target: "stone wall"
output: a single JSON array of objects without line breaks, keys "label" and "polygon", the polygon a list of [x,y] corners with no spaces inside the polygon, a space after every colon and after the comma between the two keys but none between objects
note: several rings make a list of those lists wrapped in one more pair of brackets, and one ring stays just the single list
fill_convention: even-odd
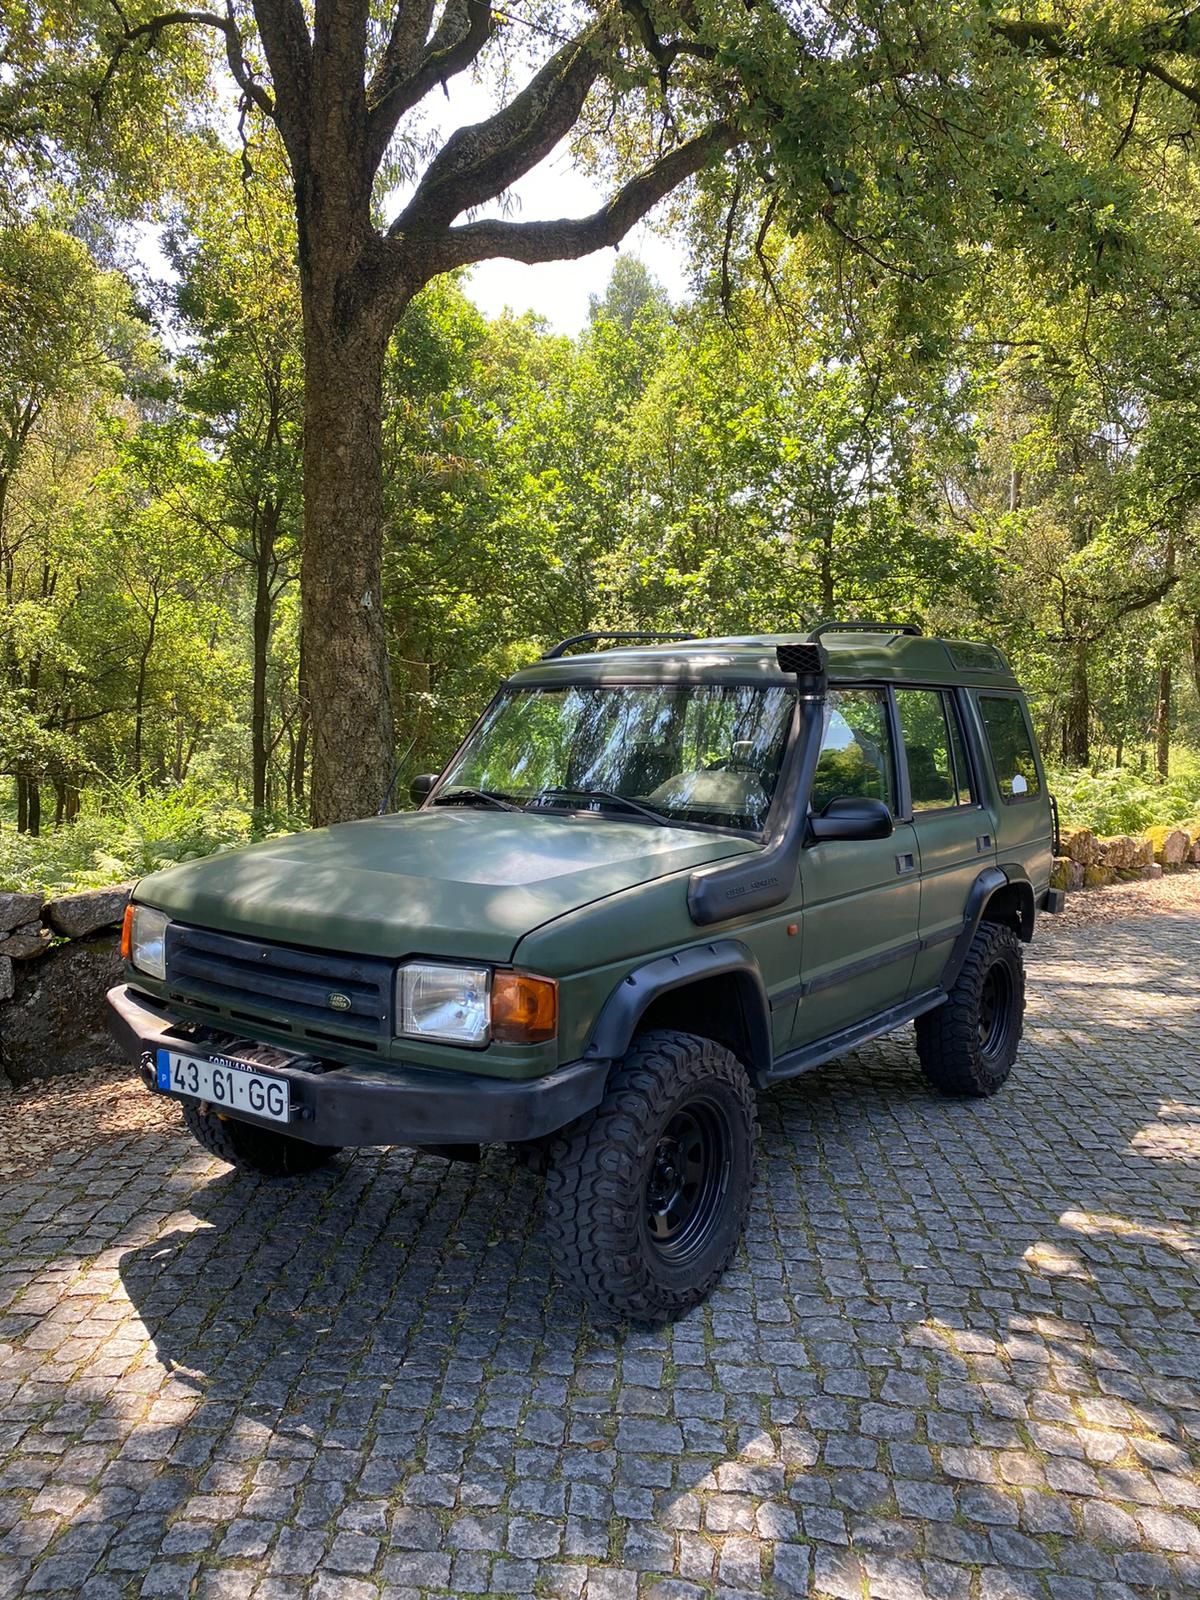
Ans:
[{"label": "stone wall", "polygon": [[0,892],[0,1078],[19,1085],[35,1078],[86,1070],[114,1054],[106,1024],[104,995],[121,976],[118,930],[133,884],[124,884],[50,899],[34,893]]},{"label": "stone wall", "polygon": [[1143,835],[1099,836],[1085,828],[1064,832],[1061,841],[1062,854],[1055,859],[1051,879],[1052,886],[1068,890],[1102,886],[1116,882],[1158,878],[1165,872],[1200,864],[1200,823],[1183,825],[1163,825],[1152,828]]}]

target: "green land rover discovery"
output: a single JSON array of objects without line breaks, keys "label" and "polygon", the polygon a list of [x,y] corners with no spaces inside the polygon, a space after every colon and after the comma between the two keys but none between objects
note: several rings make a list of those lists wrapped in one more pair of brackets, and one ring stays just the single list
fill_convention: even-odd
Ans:
[{"label": "green land rover discovery", "polygon": [[806,635],[721,638],[593,634],[566,641],[505,683],[441,776],[416,779],[417,810],[280,838],[152,875],[139,884],[125,922],[128,981],[110,992],[113,1029],[155,1091],[179,1098],[188,1128],[212,1155],[263,1174],[300,1174],[350,1146],[404,1144],[469,1158],[485,1142],[508,1142],[545,1175],[545,1226],[559,1267],[602,1310],[650,1322],[679,1316],[709,1293],[735,1253],[752,1193],[757,1093],[912,1021],[925,1077],[950,1095],[992,1095],[1008,1077],[1021,1035],[1025,988],[1021,944],[1061,898],[1050,886],[1052,807],[1022,693],[1002,655],[990,645],[925,638],[913,625],[825,624]]}]

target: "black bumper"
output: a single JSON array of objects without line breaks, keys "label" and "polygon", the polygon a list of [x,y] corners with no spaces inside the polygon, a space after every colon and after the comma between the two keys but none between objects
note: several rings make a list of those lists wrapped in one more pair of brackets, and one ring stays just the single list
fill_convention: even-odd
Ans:
[{"label": "black bumper", "polygon": [[[517,1081],[396,1064],[374,1068],[326,1064],[327,1070],[314,1070],[309,1058],[298,1058],[297,1066],[264,1066],[267,1075],[288,1079],[293,1118],[287,1126],[240,1113],[238,1118],[315,1143],[343,1147],[374,1145],[445,1145],[520,1142],[548,1135],[596,1106],[603,1095],[609,1062],[575,1062],[537,1079]],[[110,1031],[128,1055],[142,1065],[150,1087],[157,1091],[148,1059],[162,1045],[200,1056],[230,1050],[229,1041],[171,1018],[123,983],[108,992]]]}]

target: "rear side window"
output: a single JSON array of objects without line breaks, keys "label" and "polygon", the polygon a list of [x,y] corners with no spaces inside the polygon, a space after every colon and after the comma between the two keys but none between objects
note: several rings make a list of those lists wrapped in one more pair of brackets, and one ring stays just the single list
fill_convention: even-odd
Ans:
[{"label": "rear side window", "polygon": [[896,689],[896,703],[904,741],[913,813],[972,804],[970,779],[958,726],[956,710],[947,693],[938,690]]},{"label": "rear side window", "polygon": [[979,695],[978,704],[993,765],[1002,798],[1007,802],[1031,798],[1041,792],[1032,734],[1023,705],[1015,696]]}]

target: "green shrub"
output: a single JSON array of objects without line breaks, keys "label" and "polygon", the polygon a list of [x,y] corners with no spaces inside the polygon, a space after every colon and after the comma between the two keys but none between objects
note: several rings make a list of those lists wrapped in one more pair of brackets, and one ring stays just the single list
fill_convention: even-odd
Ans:
[{"label": "green shrub", "polygon": [[195,859],[287,827],[287,819],[272,819],[281,826],[255,826],[249,810],[226,802],[208,790],[186,784],[170,790],[139,794],[135,785],[114,785],[91,795],[76,822],[33,839],[8,827],[0,828],[0,889],[29,889],[58,893],[136,878],[178,862]]},{"label": "green shrub", "polygon": [[1050,771],[1048,775],[1051,790],[1057,798],[1063,830],[1087,827],[1099,834],[1138,833],[1153,825],[1179,823],[1200,814],[1200,761],[1189,752],[1182,752],[1173,759],[1173,775],[1164,783],[1129,768],[1112,768],[1095,774],[1086,769]]}]

